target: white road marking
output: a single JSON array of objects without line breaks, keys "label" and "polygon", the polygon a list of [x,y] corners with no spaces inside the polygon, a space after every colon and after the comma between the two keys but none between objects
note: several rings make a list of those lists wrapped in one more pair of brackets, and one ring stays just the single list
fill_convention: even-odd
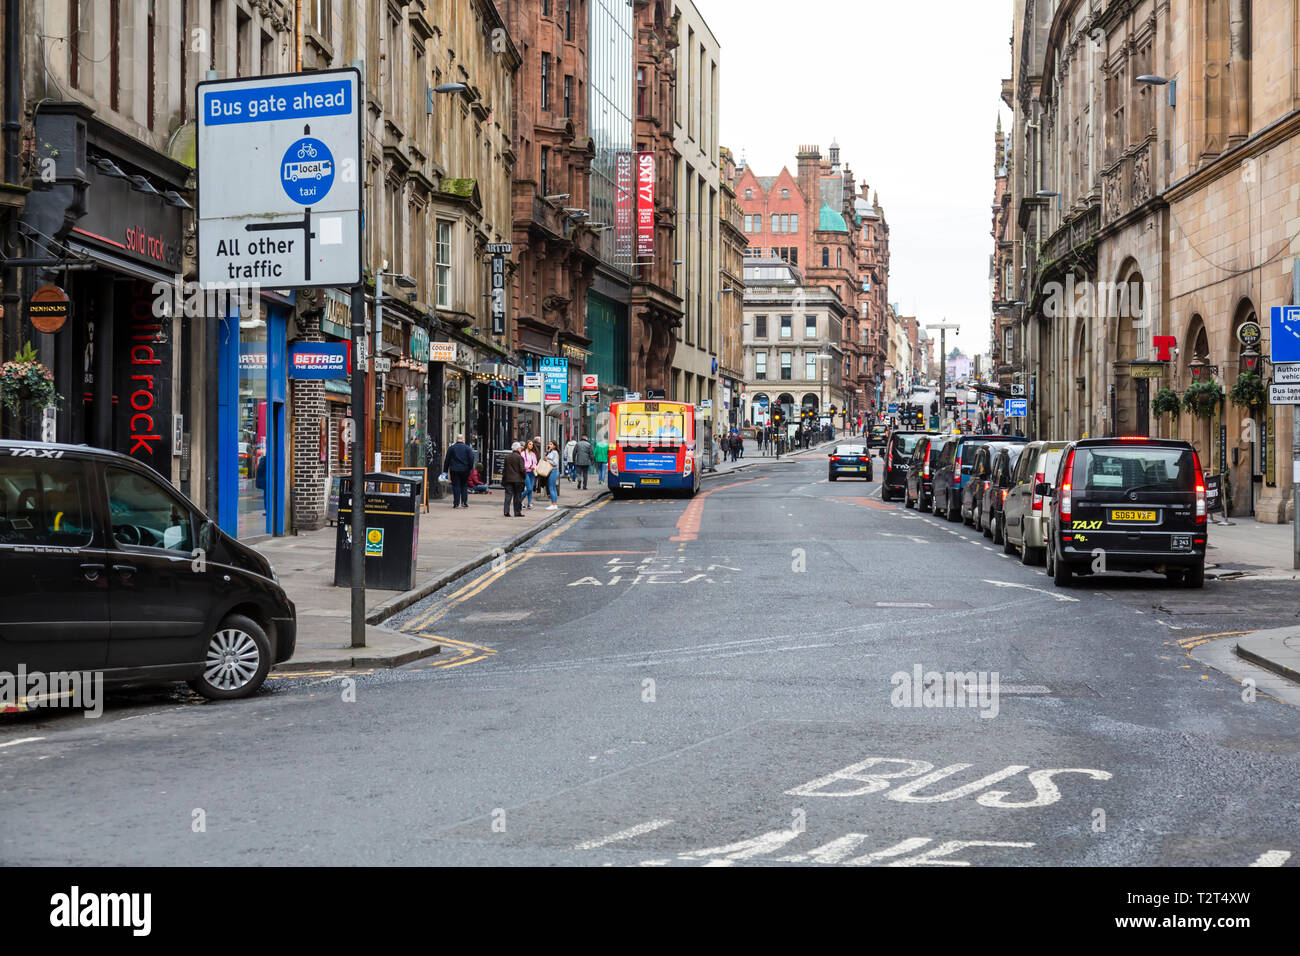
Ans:
[{"label": "white road marking", "polygon": [[799,836],[801,831],[786,829],[767,832],[753,838],[722,846],[680,853],[678,858],[690,860],[707,859],[706,866],[731,866],[737,861],[768,854],[774,852]]},{"label": "white road marking", "polygon": [[661,828],[672,823],[672,819],[661,819],[646,822],[598,839],[587,841],[577,844],[574,848],[578,850],[592,850],[612,843],[630,839]]},{"label": "white road marking", "polygon": [[1254,867],[1281,867],[1292,855],[1290,851],[1271,850],[1264,853],[1255,861],[1249,866]]},{"label": "white road marking", "polygon": [[943,843],[933,849],[927,850],[915,856],[893,862],[890,866],[914,866],[924,864],[954,866],[970,866],[970,861],[938,859],[968,848],[981,846],[988,847],[1031,848],[1036,845],[1031,842],[1013,842],[972,840],[974,841],[957,840]]},{"label": "white road marking", "polygon": [[889,602],[877,601],[874,606],[885,608],[931,608],[934,604],[923,602]]},{"label": "white road marking", "polygon": [[1051,597],[1060,602],[1068,602],[1079,603],[1080,599],[1066,595],[1057,592],[1033,587],[1020,583],[1006,582],[986,579],[982,582],[1001,588],[1010,588],[1023,589],[1037,592]]},{"label": "white road marking", "polygon": [[14,746],[24,743],[40,741],[46,739],[43,737],[26,737],[0,743],[0,748]]}]

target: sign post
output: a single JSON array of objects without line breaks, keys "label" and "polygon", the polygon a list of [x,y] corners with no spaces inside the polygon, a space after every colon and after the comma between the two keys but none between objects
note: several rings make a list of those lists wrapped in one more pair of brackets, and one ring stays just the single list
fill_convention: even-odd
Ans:
[{"label": "sign post", "polygon": [[[355,501],[364,495],[364,459],[367,428],[366,375],[367,358],[362,250],[361,111],[364,98],[359,67],[243,79],[202,81],[196,85],[197,265],[200,284],[241,283],[291,289],[314,287],[351,288],[352,492]],[[351,645],[365,647],[364,508],[353,507],[351,517]]]}]

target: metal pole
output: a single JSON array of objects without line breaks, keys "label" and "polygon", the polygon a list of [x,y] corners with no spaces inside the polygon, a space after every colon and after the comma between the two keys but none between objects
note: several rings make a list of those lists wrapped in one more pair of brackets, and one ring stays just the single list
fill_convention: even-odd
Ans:
[{"label": "metal pole", "polygon": [[350,518],[352,544],[351,563],[351,647],[365,647],[365,570],[364,563],[365,541],[364,486],[367,415],[366,363],[362,352],[366,333],[364,283],[359,283],[353,288],[351,306],[351,333],[353,348],[353,368],[351,372],[351,397],[353,417],[352,444],[352,509]]},{"label": "metal pole", "polygon": [[[375,393],[380,391],[376,370],[376,354],[382,347],[382,313],[384,268],[376,271],[376,285],[373,334],[371,338],[373,346],[370,350],[370,361],[369,365],[370,379]],[[382,441],[380,416],[375,414],[373,451],[382,461]],[[372,393],[372,409],[375,404]],[[376,471],[381,470],[376,462]]]},{"label": "metal pole", "polygon": [[[1293,422],[1293,511],[1292,515],[1293,533],[1293,568],[1300,569],[1300,406],[1292,405],[1291,409]],[[1293,259],[1293,284],[1292,305],[1300,305],[1300,258]]]},{"label": "metal pole", "polygon": [[941,328],[940,366],[939,389],[939,405],[941,429],[944,418],[947,414],[946,393],[946,328]]}]

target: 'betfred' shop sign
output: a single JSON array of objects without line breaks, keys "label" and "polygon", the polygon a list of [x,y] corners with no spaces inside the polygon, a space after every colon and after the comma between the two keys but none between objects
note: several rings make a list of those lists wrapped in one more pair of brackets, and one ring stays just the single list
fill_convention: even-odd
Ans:
[{"label": "'betfred' shop sign", "polygon": [[327,379],[346,378],[348,374],[348,343],[295,343],[290,353],[289,370],[289,377],[299,379]]},{"label": "'betfred' shop sign", "polygon": [[638,152],[637,157],[637,260],[642,261],[649,261],[654,259],[654,199],[655,179],[654,152]]}]

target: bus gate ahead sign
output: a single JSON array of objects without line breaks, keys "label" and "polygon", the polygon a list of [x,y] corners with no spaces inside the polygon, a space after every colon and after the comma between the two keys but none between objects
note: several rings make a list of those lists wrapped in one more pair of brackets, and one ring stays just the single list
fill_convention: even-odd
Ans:
[{"label": "bus gate ahead sign", "polygon": [[196,86],[198,269],[200,283],[245,283],[277,288],[356,285],[361,279],[361,115],[359,70],[351,69],[201,82]]}]

